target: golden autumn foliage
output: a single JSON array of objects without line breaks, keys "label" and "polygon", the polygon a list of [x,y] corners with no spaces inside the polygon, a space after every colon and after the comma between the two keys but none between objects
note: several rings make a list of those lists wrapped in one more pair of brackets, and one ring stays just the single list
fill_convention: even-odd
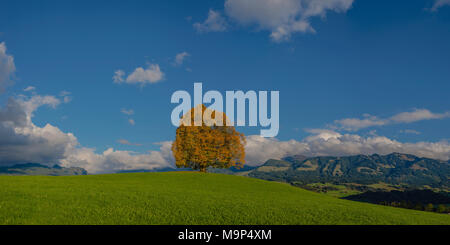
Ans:
[{"label": "golden autumn foliage", "polygon": [[[205,172],[208,166],[217,168],[242,167],[245,162],[245,136],[235,130],[234,126],[227,126],[227,118],[225,113],[215,111],[208,109],[203,105],[198,105],[196,111],[194,107],[181,119],[180,124],[176,131],[176,138],[172,145],[172,151],[176,162],[176,166],[180,168],[187,167]],[[193,126],[196,119],[199,126]]]}]

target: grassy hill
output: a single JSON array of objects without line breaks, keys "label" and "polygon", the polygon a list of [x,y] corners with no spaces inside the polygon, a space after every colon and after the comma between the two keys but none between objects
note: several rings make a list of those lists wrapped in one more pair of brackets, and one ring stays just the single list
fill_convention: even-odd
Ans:
[{"label": "grassy hill", "polygon": [[443,224],[450,225],[450,215],[431,213],[369,204],[339,199],[308,191],[285,184],[244,177],[218,174],[190,172],[167,172],[165,173],[136,173],[101,175],[73,176],[0,176],[0,224]]}]

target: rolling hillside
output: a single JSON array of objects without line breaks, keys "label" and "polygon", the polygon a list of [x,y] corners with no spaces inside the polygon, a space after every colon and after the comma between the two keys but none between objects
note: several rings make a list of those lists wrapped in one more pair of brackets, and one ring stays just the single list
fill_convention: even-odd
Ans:
[{"label": "rolling hillside", "polygon": [[285,184],[238,176],[191,172],[169,172],[165,173],[134,173],[103,175],[71,176],[0,176],[0,224],[445,224],[450,225],[450,215],[431,213],[369,204],[339,199],[308,191]]}]

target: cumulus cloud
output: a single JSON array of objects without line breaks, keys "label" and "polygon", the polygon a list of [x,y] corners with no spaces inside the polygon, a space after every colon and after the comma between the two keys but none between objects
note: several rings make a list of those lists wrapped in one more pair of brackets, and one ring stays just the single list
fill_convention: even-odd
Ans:
[{"label": "cumulus cloud", "polygon": [[130,125],[134,126],[135,124],[135,120],[133,119],[129,119],[128,121]]},{"label": "cumulus cloud", "polygon": [[432,7],[431,7],[430,11],[433,11],[434,12],[441,8],[441,7],[448,6],[450,5],[450,0],[435,0]]},{"label": "cumulus cloud", "polygon": [[381,119],[377,117],[368,114],[364,114],[362,119],[356,118],[348,118],[334,121],[334,125],[332,125],[332,128],[337,128],[349,131],[355,131],[366,128],[376,126],[380,126],[397,123],[411,123],[424,120],[440,119],[449,118],[450,116],[450,112],[438,113],[434,113],[426,109],[415,109],[410,112],[402,112],[395,115],[389,118]]},{"label": "cumulus cloud", "polygon": [[310,32],[314,33],[315,31],[311,24],[311,18],[316,17],[326,18],[327,12],[331,11],[340,13],[344,13],[352,7],[353,0],[227,0],[225,3],[225,12],[232,20],[242,25],[247,26],[255,25],[262,30],[267,30],[271,32],[270,36],[272,40],[277,42],[289,40],[292,34],[299,32],[305,33]]},{"label": "cumulus cloud", "polygon": [[1,44],[0,42],[0,93],[2,93],[5,91],[6,87],[12,84],[12,77],[16,69],[15,67],[14,60],[13,56],[6,53],[7,50],[6,45],[3,41]]},{"label": "cumulus cloud", "polygon": [[48,123],[43,127],[36,126],[31,120],[35,111],[40,107],[45,105],[53,108],[60,104],[60,100],[53,96],[45,96],[35,95],[31,97],[20,96],[19,98],[9,98],[5,106],[0,109],[0,164],[9,164],[29,162],[50,163],[56,163],[58,159],[62,158],[68,148],[74,147],[77,143],[76,137],[69,133],[64,133],[56,127]]},{"label": "cumulus cloud", "polygon": [[162,80],[164,76],[164,74],[160,69],[159,65],[157,64],[150,64],[148,68],[145,69],[141,67],[136,68],[134,72],[133,72],[127,77],[126,82],[129,83],[139,83],[143,85],[147,83],[154,83],[158,82]]},{"label": "cumulus cloud", "polygon": [[125,139],[119,139],[117,142],[124,145],[135,146],[142,146],[142,144],[138,143],[134,143],[129,141]]},{"label": "cumulus cloud", "polygon": [[200,33],[207,32],[221,32],[226,31],[228,25],[225,19],[220,13],[220,12],[210,9],[208,15],[207,19],[202,23],[197,22],[193,24],[194,28]]},{"label": "cumulus cloud", "polygon": [[182,65],[185,59],[186,58],[190,56],[191,55],[187,52],[182,52],[178,54],[177,54],[175,58],[175,65]]},{"label": "cumulus cloud", "polygon": [[440,113],[434,113],[426,109],[415,109],[414,111],[410,112],[403,112],[391,117],[392,122],[405,123],[409,123],[423,120],[440,119],[446,118],[450,117],[450,112]]},{"label": "cumulus cloud", "polygon": [[[34,95],[30,97],[23,96],[19,96],[19,99],[15,101],[21,105],[21,109],[24,111],[27,116],[27,123],[31,123],[31,117],[34,117],[33,113],[40,107],[44,105],[47,105],[52,108],[56,108],[61,102],[59,99],[54,96],[50,95],[40,96],[42,95]],[[14,99],[10,99],[10,101],[13,100],[14,102]]]},{"label": "cumulus cloud", "polygon": [[450,159],[450,146],[449,141],[431,142],[404,143],[382,136],[363,137],[355,134],[342,134],[329,130],[311,130],[312,134],[301,141],[294,140],[284,141],[280,141],[274,138],[265,138],[258,135],[247,136],[246,155],[246,160],[248,165],[255,166],[259,165],[272,158],[277,159],[287,156],[299,154],[307,156],[340,156],[362,154],[388,154],[394,152],[406,153],[413,154],[418,156],[444,160]]},{"label": "cumulus cloud", "polygon": [[140,86],[144,86],[147,84],[155,83],[159,82],[163,80],[165,74],[161,70],[159,64],[149,64],[147,68],[139,67],[134,70],[134,71],[125,78],[125,72],[122,70],[116,70],[113,77],[113,83],[118,83],[139,84]]}]

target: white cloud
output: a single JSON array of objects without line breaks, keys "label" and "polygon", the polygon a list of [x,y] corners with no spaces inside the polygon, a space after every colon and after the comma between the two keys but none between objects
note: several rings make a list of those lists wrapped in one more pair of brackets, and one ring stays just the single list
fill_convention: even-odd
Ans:
[{"label": "white cloud", "polygon": [[411,123],[424,120],[440,119],[449,118],[450,116],[450,112],[438,113],[434,113],[426,109],[415,109],[410,112],[405,112],[399,113],[389,118],[383,119],[371,115],[365,114],[363,119],[353,118],[348,118],[334,121],[334,125],[332,125],[332,128],[341,129],[349,131],[356,131],[365,128],[376,126],[381,126],[398,123]]},{"label": "white cloud", "polygon": [[117,142],[124,145],[135,146],[142,146],[142,144],[138,143],[134,143],[129,141],[125,139],[119,139]]},{"label": "white cloud", "polygon": [[5,91],[6,87],[12,84],[12,82],[11,78],[16,70],[13,56],[11,55],[6,54],[7,48],[6,49],[6,45],[4,42],[0,43],[0,93],[2,93]]},{"label": "white cloud", "polygon": [[190,56],[190,54],[184,51],[184,52],[177,54],[175,58],[175,65],[182,65],[185,59],[185,58]]},{"label": "white cloud", "polygon": [[440,119],[446,118],[450,117],[450,112],[440,113],[433,113],[430,111],[426,109],[415,109],[414,111],[410,112],[403,112],[391,117],[392,122],[403,123],[409,123],[423,120]]},{"label": "white cloud", "polygon": [[21,96],[17,98],[10,98],[5,106],[0,109],[0,164],[7,164],[31,162],[54,164],[58,159],[62,158],[67,149],[76,145],[77,141],[74,135],[70,133],[64,133],[54,126],[47,124],[43,127],[36,126],[31,120],[35,111],[40,107],[46,105],[54,108],[61,103],[55,96],[45,96],[35,95],[31,97]]},{"label": "white cloud", "polygon": [[221,32],[226,31],[227,27],[228,26],[226,21],[222,15],[218,12],[211,9],[210,8],[207,19],[202,23],[194,23],[193,25],[196,30],[201,33],[204,32]]},{"label": "white cloud", "polygon": [[34,91],[35,89],[35,87],[33,86],[29,86],[25,88],[24,91],[27,92]]},{"label": "white cloud", "polygon": [[144,85],[144,84],[149,83],[154,83],[158,82],[162,80],[164,76],[164,75],[163,71],[162,73],[158,64],[150,64],[148,68],[146,69],[145,69],[141,67],[136,68],[134,72],[129,75],[126,80],[127,83],[140,83]]},{"label": "white cloud", "polygon": [[128,121],[130,125],[134,126],[135,124],[135,120],[133,119],[129,119]]},{"label": "white cloud", "polygon": [[121,83],[125,81],[123,77],[125,76],[125,72],[122,70],[116,70],[114,73],[113,79],[114,83]]},{"label": "white cloud", "polygon": [[31,117],[34,117],[33,113],[40,107],[44,105],[48,105],[52,108],[56,108],[61,102],[59,99],[54,96],[48,95],[43,96],[39,95],[34,95],[30,97],[29,98],[25,96],[18,96],[21,97],[17,100],[20,105],[21,105],[21,109],[25,112],[29,120],[26,122],[31,121]]},{"label": "white cloud", "polygon": [[126,110],[128,109],[123,108],[122,110],[121,108],[121,112],[126,115],[133,115],[134,114],[134,110],[130,109]]},{"label": "white cloud", "polygon": [[386,124],[389,122],[386,120],[380,119],[374,116],[368,115],[366,115],[365,118],[361,119],[355,118],[348,118],[334,121],[335,124],[340,126],[342,129],[350,131],[356,131],[365,128],[375,126],[381,126]]},{"label": "white cloud", "polygon": [[310,140],[315,139],[322,139],[327,140],[340,137],[341,135],[341,134],[332,130],[326,129],[308,129],[305,131],[313,135],[308,137]]},{"label": "white cloud", "polygon": [[450,4],[450,0],[435,0],[433,4],[433,5],[430,10],[434,12],[438,10],[440,8],[445,6],[449,6]]},{"label": "white cloud", "polygon": [[294,140],[284,141],[280,141],[275,138],[267,138],[256,135],[246,136],[246,144],[245,148],[246,154],[246,165],[253,166],[257,166],[262,164],[269,159],[279,159],[291,155],[299,154],[299,152],[306,152],[307,146],[305,143]]},{"label": "white cloud", "polygon": [[225,3],[225,12],[234,21],[244,26],[255,25],[262,30],[267,30],[271,32],[270,36],[272,40],[277,42],[289,40],[292,34],[298,32],[315,32],[310,23],[311,17],[318,17],[325,18],[328,11],[332,11],[340,13],[344,13],[352,7],[353,0],[227,0]]},{"label": "white cloud", "polygon": [[159,65],[157,64],[149,64],[148,68],[139,67],[134,70],[126,79],[124,79],[125,73],[124,71],[120,70],[115,71],[113,78],[114,83],[116,83],[141,84],[139,85],[144,86],[149,83],[156,83],[164,79],[164,74],[160,69]]}]

